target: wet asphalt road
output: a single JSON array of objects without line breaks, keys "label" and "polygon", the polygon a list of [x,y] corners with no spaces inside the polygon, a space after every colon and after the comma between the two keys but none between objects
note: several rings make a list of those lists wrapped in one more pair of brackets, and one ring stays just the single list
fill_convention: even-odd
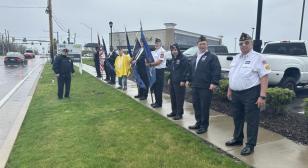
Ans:
[{"label": "wet asphalt road", "polygon": [[5,66],[4,63],[4,58],[2,57],[0,57],[0,100],[7,94],[21,81],[22,81],[27,74],[38,65],[44,61],[44,59],[39,57],[40,56],[36,56],[36,58],[32,59],[28,59],[28,64],[24,66],[20,65],[16,66]]}]

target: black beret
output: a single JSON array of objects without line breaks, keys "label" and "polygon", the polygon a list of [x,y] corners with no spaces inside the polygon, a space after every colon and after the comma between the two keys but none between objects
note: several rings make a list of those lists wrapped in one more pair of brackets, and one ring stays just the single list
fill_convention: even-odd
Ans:
[{"label": "black beret", "polygon": [[252,37],[249,35],[245,33],[242,33],[239,40],[240,41],[252,40]]},{"label": "black beret", "polygon": [[158,43],[162,41],[158,38],[156,38],[155,41],[155,43]]},{"label": "black beret", "polygon": [[201,35],[198,40],[198,42],[206,41],[207,43],[207,40],[205,36]]}]

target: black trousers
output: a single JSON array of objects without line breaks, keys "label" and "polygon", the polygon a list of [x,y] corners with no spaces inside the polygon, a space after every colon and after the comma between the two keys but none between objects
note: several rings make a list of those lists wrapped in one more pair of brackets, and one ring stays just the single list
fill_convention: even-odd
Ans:
[{"label": "black trousers", "polygon": [[173,113],[177,115],[182,116],[184,112],[183,108],[185,96],[185,93],[186,89],[184,85],[184,87],[180,86],[180,82],[176,82],[176,83],[171,82],[170,87],[170,94],[171,98],[172,112]]},{"label": "black trousers", "polygon": [[106,79],[109,80],[110,80],[110,72],[108,71],[110,71],[107,65],[107,61],[109,60],[105,60],[104,65],[104,70],[106,74]]},{"label": "black trousers", "polygon": [[95,63],[96,72],[98,77],[99,77],[103,76],[101,74],[100,65],[99,61],[94,61]]},{"label": "black trousers", "polygon": [[164,69],[156,69],[156,80],[153,86],[152,87],[153,92],[154,90],[155,99],[155,103],[160,106],[162,105],[162,96],[164,84]]},{"label": "black trousers", "polygon": [[234,123],[235,127],[233,136],[234,138],[235,139],[239,141],[243,141],[244,136],[243,131],[244,123],[246,119],[247,125],[247,145],[255,146],[257,141],[259,122],[260,109],[258,107],[256,103],[258,98],[260,94],[260,85],[259,85],[252,88],[242,91],[232,91],[232,108]]},{"label": "black trousers", "polygon": [[147,75],[147,73],[143,71],[138,71],[141,79],[144,83],[146,87],[147,88],[142,88],[138,87],[138,94],[139,96],[147,98],[148,96],[149,85],[149,81]]},{"label": "black trousers", "polygon": [[65,97],[69,97],[70,93],[71,77],[70,75],[61,75],[57,78],[58,82],[58,98],[60,99],[64,98],[63,97],[64,85],[65,87],[65,95],[64,95]]},{"label": "black trousers", "polygon": [[195,113],[196,125],[200,126],[200,128],[204,128],[207,129],[209,125],[209,111],[211,103],[212,97],[212,91],[211,91],[207,88],[192,88],[192,98],[194,111]]}]

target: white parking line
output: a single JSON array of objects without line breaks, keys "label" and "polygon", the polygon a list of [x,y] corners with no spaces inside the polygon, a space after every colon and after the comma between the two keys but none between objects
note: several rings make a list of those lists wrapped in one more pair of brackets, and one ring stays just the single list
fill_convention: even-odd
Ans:
[{"label": "white parking line", "polygon": [[24,82],[34,71],[35,70],[40,66],[40,64],[38,65],[29,72],[20,82],[16,85],[15,86],[9,93],[4,96],[5,97],[1,99],[0,102],[0,109],[6,102],[14,93]]}]

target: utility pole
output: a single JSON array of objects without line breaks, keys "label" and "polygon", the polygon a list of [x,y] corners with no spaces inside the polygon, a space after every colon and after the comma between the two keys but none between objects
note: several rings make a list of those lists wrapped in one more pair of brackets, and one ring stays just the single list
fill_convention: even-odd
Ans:
[{"label": "utility pole", "polygon": [[5,50],[4,41],[4,37],[2,33],[2,39],[1,37],[2,41],[2,55],[5,55]]},{"label": "utility pole", "polygon": [[305,0],[303,0],[302,14],[301,21],[300,31],[299,40],[301,40],[302,34],[303,22],[304,16],[305,4]]},{"label": "utility pole", "polygon": [[69,45],[70,43],[70,29],[68,29],[68,38],[67,39]]},{"label": "utility pole", "polygon": [[57,30],[56,34],[57,32],[57,44],[59,44],[59,32]]},{"label": "utility pole", "polygon": [[74,45],[76,42],[76,33],[74,33]]},{"label": "utility pole", "polygon": [[48,0],[48,4],[47,8],[45,12],[49,15],[49,28],[50,44],[50,50],[51,64],[53,64],[54,60],[54,46],[53,33],[53,29],[52,14],[52,4],[51,0]]}]

